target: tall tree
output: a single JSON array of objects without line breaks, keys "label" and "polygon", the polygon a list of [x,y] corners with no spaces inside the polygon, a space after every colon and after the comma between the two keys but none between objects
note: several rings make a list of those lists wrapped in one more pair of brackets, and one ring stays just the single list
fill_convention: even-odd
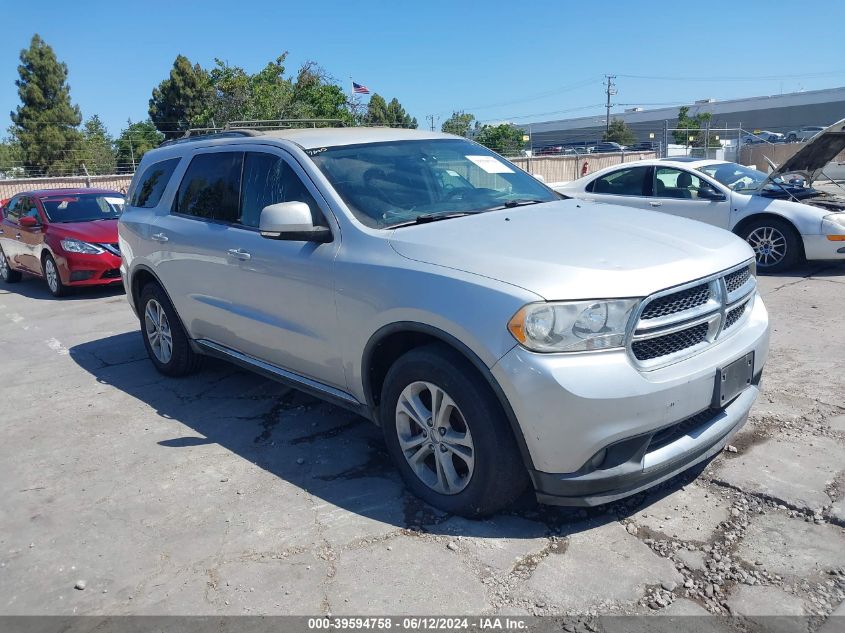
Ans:
[{"label": "tall tree", "polygon": [[475,141],[505,156],[518,154],[525,147],[525,142],[523,139],[524,131],[509,123],[504,123],[495,126],[489,125],[484,125],[477,129],[474,138]]},{"label": "tall tree", "polygon": [[624,146],[633,144],[636,140],[636,136],[629,126],[621,119],[616,118],[611,121],[608,130],[602,135],[602,140],[606,142],[614,142]]},{"label": "tall tree", "polygon": [[351,113],[348,106],[347,98],[342,88],[334,82],[325,70],[313,61],[308,61],[302,65],[292,86],[291,102],[289,111],[291,118],[314,118],[339,119],[345,122],[351,122]]},{"label": "tall tree", "polygon": [[369,125],[408,128],[418,128],[417,120],[409,115],[401,105],[397,98],[393,98],[389,103],[377,93],[373,93],[369,102],[365,119],[365,123]]},{"label": "tall tree", "polygon": [[134,123],[130,121],[115,142],[117,169],[119,173],[132,173],[146,152],[157,147],[164,139],[164,135],[158,131],[152,121],[148,120]]},{"label": "tall tree", "polygon": [[22,153],[20,143],[12,136],[0,142],[0,177],[12,178],[13,177],[21,177],[25,175],[22,160]]},{"label": "tall tree", "polygon": [[460,111],[455,111],[452,116],[443,123],[441,127],[442,132],[467,137],[469,136],[470,128],[475,119],[474,115]]},{"label": "tall tree", "polygon": [[84,123],[82,131],[83,138],[81,160],[90,174],[113,174],[116,170],[116,163],[114,147],[114,141],[98,116],[94,115]]},{"label": "tall tree", "polygon": [[213,90],[209,73],[198,64],[192,65],[184,55],[177,55],[168,78],[164,80],[153,90],[149,105],[149,114],[156,127],[169,138],[178,137],[182,131],[194,126],[206,125],[210,123],[209,118]]},{"label": "tall tree", "polygon": [[81,136],[77,128],[82,118],[78,106],[72,104],[67,80],[68,70],[66,64],[59,62],[52,48],[36,34],[32,38],[29,48],[21,51],[18,69],[19,79],[15,81],[22,104],[11,114],[14,135],[19,143],[23,165],[27,171],[43,174],[61,173],[79,167],[75,156],[81,145]]},{"label": "tall tree", "polygon": [[367,108],[365,119],[366,124],[376,126],[385,126],[389,125],[389,117],[387,109],[387,103],[383,97],[377,93],[373,93],[370,98]]}]

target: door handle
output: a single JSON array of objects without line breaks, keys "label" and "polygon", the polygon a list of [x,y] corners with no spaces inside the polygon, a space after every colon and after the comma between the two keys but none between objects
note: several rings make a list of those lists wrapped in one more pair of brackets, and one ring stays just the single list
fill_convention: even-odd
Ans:
[{"label": "door handle", "polygon": [[649,205],[653,207],[658,207],[662,206],[662,202],[658,201],[649,201]]},{"label": "door handle", "polygon": [[229,249],[227,252],[229,256],[230,256],[241,261],[246,261],[251,259],[251,254],[241,249]]},{"label": "door handle", "polygon": [[156,233],[151,236],[151,239],[157,242],[164,243],[168,241],[170,239],[163,233]]}]

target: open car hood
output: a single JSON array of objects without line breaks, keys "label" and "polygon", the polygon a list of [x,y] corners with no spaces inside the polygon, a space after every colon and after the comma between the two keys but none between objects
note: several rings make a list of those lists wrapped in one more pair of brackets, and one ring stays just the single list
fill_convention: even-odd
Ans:
[{"label": "open car hood", "polygon": [[808,187],[818,178],[826,165],[845,149],[845,119],[842,119],[821,132],[791,157],[778,167],[773,170],[757,190],[761,190],[779,176],[783,176],[787,174],[800,174],[804,176]]}]

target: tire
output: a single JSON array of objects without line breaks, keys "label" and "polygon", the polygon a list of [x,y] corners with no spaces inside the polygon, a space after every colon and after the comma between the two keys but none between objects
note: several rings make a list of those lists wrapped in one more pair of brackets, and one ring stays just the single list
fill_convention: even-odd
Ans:
[{"label": "tire", "polygon": [[758,273],[774,273],[788,270],[804,260],[802,243],[799,235],[792,224],[787,221],[776,218],[763,217],[755,220],[744,226],[739,236],[746,240],[755,252]]},{"label": "tire", "polygon": [[191,349],[189,338],[167,295],[157,283],[149,283],[142,289],[139,303],[140,325],[145,348],[153,364],[160,373],[173,377],[180,377],[195,373],[199,368],[202,357]]},{"label": "tire", "polygon": [[45,253],[42,262],[44,277],[49,290],[54,297],[61,297],[66,296],[69,292],[69,288],[62,282],[56,262],[50,253]]},{"label": "tire", "polygon": [[13,270],[10,266],[3,250],[0,247],[0,278],[6,283],[16,283],[22,280],[22,275],[19,271]]},{"label": "tire", "polygon": [[[524,491],[528,483],[528,476],[502,407],[484,380],[464,357],[445,345],[436,344],[417,348],[401,356],[389,369],[382,390],[380,419],[388,451],[410,490],[429,504],[447,512],[472,518],[487,515],[507,507]],[[444,407],[432,406],[432,402],[442,402]]]}]

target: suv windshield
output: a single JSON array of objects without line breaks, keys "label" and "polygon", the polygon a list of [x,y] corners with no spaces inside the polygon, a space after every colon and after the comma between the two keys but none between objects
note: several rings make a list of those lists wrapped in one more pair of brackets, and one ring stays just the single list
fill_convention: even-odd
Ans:
[{"label": "suv windshield", "polygon": [[125,198],[119,194],[84,194],[53,195],[40,199],[49,221],[56,223],[73,222],[81,222],[119,218],[124,208]]},{"label": "suv windshield", "polygon": [[561,197],[535,179],[481,146],[462,139],[437,139],[387,142],[331,147],[307,151],[359,221],[370,227],[386,228],[411,222],[485,211],[504,207],[557,200]]}]

